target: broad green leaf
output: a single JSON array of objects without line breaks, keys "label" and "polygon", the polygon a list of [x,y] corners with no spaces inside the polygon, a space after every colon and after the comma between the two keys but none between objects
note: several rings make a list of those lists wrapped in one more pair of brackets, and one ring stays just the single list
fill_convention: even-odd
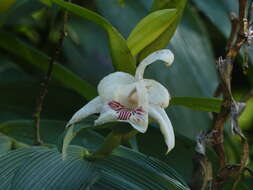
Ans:
[{"label": "broad green leaf", "polygon": [[[0,158],[0,163],[1,171],[0,175],[1,189],[9,190],[18,189],[33,189],[35,185],[37,189],[59,189],[59,187],[70,189],[84,189],[90,184],[89,182],[94,179],[95,170],[94,166],[90,163],[82,160],[83,149],[76,147],[71,147],[70,157],[65,161],[62,160],[60,154],[54,149],[51,150],[46,148],[36,147],[31,147],[33,148],[28,148],[12,151],[6,154]],[[52,167],[47,167],[50,165]],[[74,170],[74,172],[70,171]]]},{"label": "broad green leaf", "polygon": [[83,189],[87,188],[96,181],[96,171],[93,163],[86,161],[82,160],[82,150],[81,150],[73,155],[69,154],[68,159],[62,160],[60,153],[53,149],[51,150],[47,150],[39,151],[31,156],[23,162],[22,161],[22,166],[19,167],[15,173],[12,180],[11,190],[18,190],[35,189],[39,190],[46,189],[66,189],[70,190]]},{"label": "broad green leaf", "polygon": [[102,178],[98,181],[98,185],[103,186],[107,183],[106,182],[110,184],[110,186],[118,189],[136,189],[149,190],[153,189],[160,190],[164,189],[177,190],[189,190],[188,186],[185,186],[178,181],[160,171],[158,171],[151,167],[147,165],[143,166],[140,161],[136,162],[126,158],[117,156],[112,156],[98,163],[98,168],[100,169]]},{"label": "broad green leaf", "polygon": [[173,97],[171,100],[170,105],[179,105],[195,110],[201,111],[214,112],[219,113],[220,111],[222,100],[217,98],[204,98],[186,97]]},{"label": "broad green leaf", "polygon": [[0,173],[0,181],[2,186],[5,190],[26,189],[36,188],[37,189],[74,189],[86,190],[84,189],[123,190],[127,189],[136,190],[149,190],[153,189],[164,190],[190,190],[184,182],[182,182],[182,178],[171,168],[164,163],[152,158],[151,159],[145,156],[123,148],[121,152],[126,152],[123,154],[118,153],[104,160],[89,162],[83,159],[84,149],[78,146],[70,146],[67,160],[62,160],[60,154],[55,149],[51,149],[36,147],[16,150],[8,153],[0,158],[0,165],[3,172]]},{"label": "broad green leaf", "polygon": [[9,153],[2,155],[4,156],[0,156],[0,166],[1,170],[0,175],[0,189],[5,190],[10,190],[11,188],[12,180],[19,166],[21,166],[23,161],[24,161],[32,154],[37,150],[41,150],[41,148],[23,148],[25,149],[20,149],[13,151],[7,152]]},{"label": "broad green leaf", "polygon": [[[188,189],[187,185],[183,179],[176,171],[166,164],[156,159],[134,151],[126,147],[120,146],[113,152],[113,156],[111,156],[104,160],[100,161],[96,161],[96,165],[101,172],[98,182],[94,184],[94,189],[99,189],[99,187],[102,189],[151,189],[163,189],[166,185],[166,188],[177,189]],[[144,181],[152,181],[148,178],[151,176],[155,177],[159,183],[159,184],[152,182],[149,183]],[[135,178],[130,173],[139,174]],[[148,177],[143,178],[138,176],[146,175],[146,173]],[[81,134],[78,138],[85,138]],[[164,179],[160,178],[163,175]],[[92,136],[95,134],[89,134]],[[127,177],[122,177],[122,175],[125,176]]]},{"label": "broad green leaf", "polygon": [[[127,43],[133,55],[137,55],[140,52],[147,46],[149,45],[157,39],[163,33],[169,28],[170,28],[177,19],[178,15],[177,16],[177,11],[174,9],[166,9],[162,10],[156,11],[143,18],[135,27],[132,31],[127,40]],[[171,39],[173,33],[170,36]]]},{"label": "broad green leaf", "polygon": [[159,172],[164,173],[169,176],[177,180],[184,185],[187,186],[187,185],[183,179],[172,167],[165,163],[155,158],[151,157],[148,158],[148,160],[146,155],[139,152],[137,152],[123,146],[120,146],[119,148],[114,151],[113,155],[114,155],[126,158],[138,164],[138,165],[142,165],[144,167],[149,167]]},{"label": "broad green leaf", "polygon": [[[185,177],[189,177],[191,174],[192,164],[190,159],[185,161],[183,154],[187,154],[193,156],[194,152],[195,142],[189,140],[184,137],[176,135],[176,147],[171,153],[170,151],[169,156],[165,156],[166,149],[166,145],[161,135],[158,131],[153,128],[149,128],[147,133],[143,134],[137,135],[139,147],[141,151],[153,156],[161,158],[172,166],[180,170]],[[84,130],[90,127],[94,128],[94,126],[85,123],[82,123],[72,126],[72,129],[69,129],[69,136],[65,135],[62,137],[65,143],[62,149],[62,138],[61,143],[58,149],[63,152],[63,157],[67,157],[71,141],[73,141],[72,144],[76,144],[81,145],[80,142],[86,142],[87,137],[91,138],[90,142],[87,142],[84,146],[92,152],[98,149],[104,141],[101,137],[93,137],[98,140],[94,140],[92,137],[96,134],[92,133],[87,134],[89,130]],[[157,170],[163,172],[184,184],[187,186],[182,179],[173,169],[169,169],[170,167],[164,163],[150,157],[147,160],[147,156],[135,151],[129,149],[122,146],[120,146],[112,153],[115,155],[130,159],[146,167],[146,166],[153,167]]]},{"label": "broad green leaf", "polygon": [[[188,189],[187,185],[181,177],[174,170],[164,163],[155,159],[146,157],[146,156],[123,147],[119,147],[114,153],[114,156],[102,161],[98,161],[94,162],[96,168],[98,173],[98,181],[96,177],[91,185],[95,189],[111,189],[106,185],[111,184],[112,189],[161,189]],[[77,180],[81,178],[83,183],[89,179],[81,177],[82,175],[86,175],[85,171],[79,172],[79,167],[82,168],[81,164],[86,164],[86,161],[82,160],[83,156],[87,154],[86,150],[71,146],[69,146],[65,161],[61,160],[61,155],[54,150],[43,149],[29,154],[29,159],[25,156],[20,155],[12,157],[7,152],[8,158],[0,156],[0,165],[5,163],[7,160],[11,163],[6,166],[5,171],[9,172],[8,168],[12,166],[18,167],[10,170],[13,171],[9,174],[4,173],[0,175],[0,183],[1,181],[1,175],[9,177],[4,184],[9,186],[12,184],[12,189],[18,187],[22,189],[32,185],[41,185],[41,187],[48,187],[46,186],[58,187],[62,185],[68,186],[65,181],[72,180],[73,189],[77,182],[82,182]],[[92,149],[88,150],[94,150],[93,146],[102,145],[101,137],[94,133],[90,133],[87,130],[76,138],[81,140],[74,142],[76,143]],[[16,120],[16,125],[14,122],[10,122],[0,127],[2,132],[2,128],[12,128],[16,126],[15,133],[18,133],[24,136],[30,133],[26,128],[30,128],[29,126],[23,127]],[[53,132],[54,125],[45,125],[42,121],[43,126],[48,134],[52,134],[57,136],[58,133]],[[33,175],[33,180],[28,182],[29,177]],[[14,154],[18,151],[11,151],[10,153]],[[75,166],[78,162],[81,165]],[[134,173],[139,175],[130,175]],[[44,175],[46,171],[48,175]],[[52,130],[49,132],[49,127]],[[11,134],[10,129],[8,134]],[[73,155],[75,158],[72,159]]]},{"label": "broad green leaf", "polygon": [[17,0],[0,0],[0,5],[1,3],[0,9],[0,13],[7,11],[16,1]]},{"label": "broad green leaf", "polygon": [[[0,48],[4,49],[21,58],[31,65],[32,66],[38,69],[43,71],[47,71],[49,62],[49,57],[35,49],[18,39],[14,36],[6,32],[1,30],[0,33]],[[70,71],[65,67],[59,64],[55,64],[53,70],[52,77],[60,82],[66,87],[74,90],[83,96],[88,99],[92,99],[96,95],[96,91],[94,87],[87,83]]]},{"label": "broad green leaf", "polygon": [[109,40],[111,53],[113,64],[116,70],[121,71],[128,72],[133,74],[135,71],[135,63],[134,59],[129,50],[125,40],[119,32],[105,19],[101,16],[94,12],[82,7],[78,6],[74,4],[65,2],[60,0],[51,0],[60,6],[73,13],[81,17],[97,24],[106,30]]}]

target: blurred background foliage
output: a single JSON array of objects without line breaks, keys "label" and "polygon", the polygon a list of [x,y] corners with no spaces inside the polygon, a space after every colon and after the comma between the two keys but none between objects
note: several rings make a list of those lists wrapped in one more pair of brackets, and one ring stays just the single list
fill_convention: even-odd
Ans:
[{"label": "blurred background foliage", "polygon": [[[22,173],[23,168],[35,159],[41,159],[26,170],[32,171],[32,166],[43,174],[42,168],[46,166],[41,156],[33,155],[37,158],[32,159],[32,152],[37,151],[42,155],[46,154],[53,163],[60,162],[58,153],[53,149],[32,150],[28,149],[24,154],[20,150],[8,151],[33,144],[34,129],[32,120],[41,81],[47,68],[49,58],[53,53],[59,38],[59,33],[63,20],[63,11],[57,5],[45,0],[38,1],[24,0],[0,0],[0,131],[2,135],[0,139],[0,161],[0,170],[7,171],[8,155],[14,154],[21,159],[14,164],[21,163],[22,159],[24,164],[18,169],[21,177],[16,177],[8,170],[15,183],[11,188],[28,189],[33,186],[24,186],[29,178]],[[211,127],[211,115],[207,112],[191,110],[177,105],[173,105],[166,109],[174,127],[176,135],[176,148],[167,155],[164,154],[166,149],[163,139],[156,125],[152,123],[146,134],[137,136],[131,143],[117,149],[113,156],[100,163],[98,167],[105,165],[102,180],[97,180],[93,167],[87,162],[74,161],[72,165],[67,163],[62,163],[63,167],[52,169],[51,173],[60,174],[69,168],[78,173],[79,179],[73,181],[74,185],[66,177],[66,183],[72,187],[76,185],[85,184],[95,189],[124,189],[124,184],[133,189],[159,189],[168,188],[166,178],[156,175],[157,171],[166,173],[166,175],[181,182],[185,190],[191,178],[192,166],[196,136]],[[229,11],[237,11],[237,1],[225,0],[215,0],[209,1],[191,0],[187,4],[180,22],[168,46],[175,55],[175,61],[172,67],[166,69],[159,63],[149,68],[146,74],[147,78],[154,78],[168,88],[172,97],[212,97],[218,83],[218,78],[214,63],[216,58],[225,54],[225,45],[230,30]],[[95,87],[103,77],[114,71],[112,64],[107,33],[99,26],[76,15],[70,14],[67,24],[67,36],[64,41],[60,56],[54,69],[53,77],[44,103],[41,117],[42,121],[42,139],[49,146],[57,144],[58,138],[63,132],[65,124],[76,110],[77,110],[96,94]],[[132,30],[141,19],[155,10],[172,7],[176,0],[153,1],[149,0],[73,0],[73,2],[97,13],[106,19],[127,39]],[[242,64],[245,57],[243,53],[238,57],[233,75],[232,90],[237,100],[241,100],[252,91],[253,83],[253,58],[252,47],[249,43],[248,49],[249,61],[249,68],[247,74],[243,74]],[[92,150],[102,143],[103,136],[108,133],[108,129],[95,131],[86,130],[80,133],[73,143]],[[247,108],[240,118],[240,124],[248,139],[251,146],[253,137],[253,97],[247,101]],[[229,124],[226,128],[226,149],[232,163],[238,163],[241,147],[237,138],[230,135]],[[253,188],[252,177],[245,175],[239,189],[249,189]],[[141,52],[137,58],[137,62],[155,47],[164,42],[155,43]],[[72,154],[80,156],[84,150],[79,147],[73,147]],[[141,185],[155,177],[161,184]],[[130,177],[143,170],[139,175],[145,175],[146,179],[139,177],[139,181]],[[217,161],[216,155],[210,152],[213,163]],[[89,176],[86,183],[81,180],[85,175]],[[7,181],[4,185],[0,189],[9,189]],[[172,189],[181,189],[172,182]],[[181,176],[176,178],[174,168]],[[150,163],[144,159],[152,156]],[[251,158],[253,154],[253,147],[251,147]],[[249,167],[253,167],[253,163],[249,163]],[[149,166],[154,168],[142,169]],[[72,173],[69,179],[74,178]],[[110,168],[113,163],[115,168]],[[178,21],[173,25],[177,26]],[[39,174],[36,179],[40,179]],[[115,174],[114,178],[110,177]]]}]

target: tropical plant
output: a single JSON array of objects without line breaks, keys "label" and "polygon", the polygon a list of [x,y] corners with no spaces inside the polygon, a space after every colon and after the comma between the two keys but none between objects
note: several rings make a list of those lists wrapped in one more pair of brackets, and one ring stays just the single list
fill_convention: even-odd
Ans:
[{"label": "tropical plant", "polygon": [[[252,144],[253,119],[252,114],[253,103],[252,92],[253,80],[251,42],[252,44],[251,0],[214,0],[210,1],[190,0],[148,0],[144,1],[120,0],[69,1],[59,0],[0,0],[0,123],[0,190],[40,189],[53,190],[61,189],[136,190],[147,190],[228,189],[250,190],[253,186],[253,166],[250,157],[253,153]],[[166,68],[161,62],[166,62],[172,67]],[[235,12],[229,17],[231,11]]]}]

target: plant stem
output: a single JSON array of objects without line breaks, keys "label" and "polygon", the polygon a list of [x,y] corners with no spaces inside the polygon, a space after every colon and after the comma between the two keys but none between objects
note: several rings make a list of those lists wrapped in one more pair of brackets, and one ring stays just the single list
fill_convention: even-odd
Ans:
[{"label": "plant stem", "polygon": [[63,44],[64,39],[67,34],[66,29],[66,25],[68,18],[68,12],[66,11],[64,11],[64,15],[63,24],[62,31],[61,29],[59,40],[54,52],[50,59],[47,72],[41,84],[41,88],[39,94],[37,98],[37,101],[35,111],[33,115],[35,128],[35,136],[34,143],[35,145],[39,145],[43,144],[40,133],[40,122],[42,109],[44,101],[45,98],[47,94],[50,81],[52,76],[54,64],[60,53],[61,48]]},{"label": "plant stem", "polygon": [[[247,42],[248,22],[246,14],[247,8],[247,0],[239,0],[239,17],[237,20],[234,15],[231,20],[232,24],[232,28],[230,37],[227,44],[227,51],[225,60],[219,60],[218,65],[218,71],[222,88],[223,99],[221,111],[220,113],[215,115],[213,123],[213,127],[212,131],[213,135],[213,147],[219,157],[220,169],[217,174],[213,181],[213,190],[220,190],[223,188],[223,184],[225,184],[231,176],[229,171],[224,173],[224,169],[228,165],[227,161],[223,143],[224,137],[224,126],[227,119],[230,115],[233,116],[232,112],[234,108],[237,104],[234,99],[232,95],[231,88],[231,81],[234,61],[239,52],[241,47]],[[241,136],[243,147],[243,153],[241,158],[240,167],[233,176],[238,176],[233,186],[233,189],[236,189],[236,187],[239,182],[242,171],[246,164],[248,156],[248,144],[246,139],[240,130],[239,136]],[[236,118],[231,118],[237,121],[237,118],[240,113],[236,113]]]},{"label": "plant stem", "polygon": [[122,139],[122,134],[120,134],[114,131],[112,131],[105,139],[105,140],[102,146],[89,157],[89,159],[101,159],[106,157],[110,155],[114,149],[118,147],[121,143]]},{"label": "plant stem", "polygon": [[101,159],[111,155],[111,154],[115,148],[117,148],[122,142],[127,141],[138,133],[138,131],[134,130],[130,127],[126,125],[122,125],[124,126],[119,126],[118,128],[114,128],[107,137],[106,137],[104,142],[101,147],[92,154],[89,158],[90,159]]},{"label": "plant stem", "polygon": [[[249,151],[248,143],[246,138],[241,131],[238,125],[237,119],[243,110],[244,105],[237,103],[234,99],[232,95],[231,88],[231,81],[234,61],[239,52],[241,48],[247,41],[248,36],[248,32],[250,25],[247,20],[250,16],[252,2],[247,9],[247,0],[239,0],[239,18],[237,18],[235,14],[231,14],[231,33],[226,46],[226,55],[224,60],[220,57],[217,63],[217,69],[220,79],[220,83],[214,94],[215,98],[216,97],[223,94],[223,98],[221,110],[218,114],[214,113],[212,129],[207,133],[205,135],[203,142],[203,146],[210,144],[218,156],[219,158],[219,169],[215,176],[214,175],[211,181],[212,182],[211,189],[214,190],[222,190],[225,183],[226,183],[232,178],[236,179],[233,185],[233,190],[235,190],[240,180],[241,175],[243,172],[247,162]],[[230,115],[234,126],[233,127],[234,132],[241,137],[243,148],[240,164],[235,166],[231,167],[231,164],[228,164],[224,146],[224,129],[225,123],[229,117]],[[192,182],[196,181],[195,176],[199,176],[202,180],[209,175],[205,172],[207,172],[205,167],[198,167],[203,165],[203,160],[207,162],[205,152],[200,159],[197,159],[198,163],[194,164],[199,168],[199,170],[194,171],[193,176]],[[202,189],[207,189],[206,185],[202,183],[197,186],[200,187],[195,190]],[[195,154],[199,154],[198,152]]]}]

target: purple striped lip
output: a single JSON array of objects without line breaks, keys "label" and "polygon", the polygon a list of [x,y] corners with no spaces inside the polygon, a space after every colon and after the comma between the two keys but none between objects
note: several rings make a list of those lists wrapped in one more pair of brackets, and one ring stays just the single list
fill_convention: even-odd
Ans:
[{"label": "purple striped lip", "polygon": [[135,116],[138,118],[134,118],[138,121],[140,121],[140,118],[137,117],[140,117],[145,113],[144,110],[143,111],[141,107],[139,107],[135,109],[131,109],[127,108],[118,102],[114,101],[112,101],[108,103],[109,107],[114,110],[115,110],[118,115],[117,118],[119,120],[129,120],[131,116],[137,115]]}]

